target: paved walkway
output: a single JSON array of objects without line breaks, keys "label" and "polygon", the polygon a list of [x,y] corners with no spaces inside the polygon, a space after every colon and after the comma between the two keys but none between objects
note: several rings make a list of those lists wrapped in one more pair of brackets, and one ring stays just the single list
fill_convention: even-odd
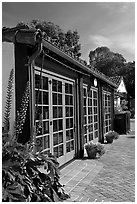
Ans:
[{"label": "paved walkway", "polygon": [[110,202],[108,201],[115,202],[135,202],[135,132],[131,131],[128,135],[120,135],[119,139],[115,140],[112,144],[105,144],[106,151],[104,155],[97,159],[88,159],[86,158],[82,160],[75,160],[61,170],[61,178],[60,182],[65,185],[66,190],[70,195],[72,197],[64,202]]}]

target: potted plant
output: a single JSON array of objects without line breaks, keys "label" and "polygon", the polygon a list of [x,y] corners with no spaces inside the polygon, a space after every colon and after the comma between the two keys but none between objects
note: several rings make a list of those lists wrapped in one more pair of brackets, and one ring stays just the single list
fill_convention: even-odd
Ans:
[{"label": "potted plant", "polygon": [[96,158],[97,150],[97,145],[91,141],[89,142],[85,145],[85,148],[87,152],[88,158],[92,159]]},{"label": "potted plant", "polygon": [[93,159],[95,159],[98,153],[100,157],[102,155],[106,152],[105,151],[104,146],[102,144],[98,143],[94,143],[91,141],[85,144],[85,148],[87,152],[88,156],[88,158]]},{"label": "potted plant", "polygon": [[107,143],[112,143],[113,141],[113,139],[118,139],[119,137],[118,133],[114,131],[109,131],[105,136]]}]

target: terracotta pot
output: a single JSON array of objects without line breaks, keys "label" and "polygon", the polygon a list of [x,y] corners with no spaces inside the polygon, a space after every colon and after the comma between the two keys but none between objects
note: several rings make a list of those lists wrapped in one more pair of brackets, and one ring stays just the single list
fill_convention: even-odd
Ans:
[{"label": "terracotta pot", "polygon": [[107,143],[113,143],[113,137],[106,137]]},{"label": "terracotta pot", "polygon": [[95,148],[88,150],[89,149],[86,150],[88,155],[88,158],[91,159],[95,159],[96,157],[97,152],[96,148]]}]

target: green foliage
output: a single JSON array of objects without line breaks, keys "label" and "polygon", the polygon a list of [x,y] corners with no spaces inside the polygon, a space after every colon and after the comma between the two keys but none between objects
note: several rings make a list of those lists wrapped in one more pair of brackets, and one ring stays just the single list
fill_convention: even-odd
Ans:
[{"label": "green foliage", "polygon": [[59,181],[59,164],[54,156],[50,155],[44,155],[44,153],[40,152],[36,154],[33,153],[33,145],[31,141],[23,145],[17,142],[18,134],[22,131],[23,125],[25,121],[26,116],[26,112],[28,105],[29,100],[29,96],[30,86],[28,81],[23,95],[20,110],[19,110],[16,118],[15,129],[14,133],[11,137],[8,133],[7,138],[4,143],[3,141],[2,148],[2,201],[7,202],[56,202],[64,200],[70,197],[65,192],[63,187]]},{"label": "green foliage", "polygon": [[79,44],[79,40],[80,36],[79,36],[77,31],[76,30],[74,31],[69,30],[65,33],[58,25],[56,25],[52,22],[48,22],[44,20],[42,21],[37,19],[33,19],[30,23],[24,24],[26,23],[21,22],[17,24],[17,27],[22,26],[27,26],[30,28],[36,29],[40,29],[44,34],[45,39],[46,38],[50,38],[52,42],[53,42],[66,51],[78,58],[81,56],[80,49],[81,51],[81,45]]},{"label": "green foliage", "polygon": [[121,54],[112,52],[109,48],[105,47],[99,47],[94,50],[95,51],[90,51],[89,56],[89,61],[91,66],[108,76],[123,76],[126,87],[128,94],[134,98],[135,98],[135,62],[129,62],[127,63],[125,59]]},{"label": "green foliage", "polygon": [[4,129],[8,131],[9,131],[9,126],[10,114],[12,102],[13,87],[14,81],[14,70],[12,69],[9,76],[7,89],[6,102],[4,116],[4,122],[3,120],[4,125]]},{"label": "green foliage", "polygon": [[2,200],[6,202],[45,202],[55,202],[67,199],[70,195],[66,194],[62,186],[59,181],[59,172],[58,168],[59,164],[54,156],[50,155],[48,156],[41,153],[36,154],[32,154],[29,150],[29,143],[24,146],[16,142],[16,145],[12,146],[8,145],[3,147],[2,162]]},{"label": "green foliage", "polygon": [[122,69],[119,70],[119,75],[122,75],[123,76],[127,91],[132,98],[135,98],[135,61],[131,62],[129,62],[125,64],[122,68]]},{"label": "green foliage", "polygon": [[102,72],[106,75],[109,76],[113,76],[121,69],[123,65],[126,61],[122,55],[118,53],[111,52],[109,48],[105,47],[99,47],[94,50],[95,51],[90,51],[89,56],[90,60],[90,65]]},{"label": "green foliage", "polygon": [[105,133],[105,137],[108,138],[118,139],[119,138],[119,134],[117,132],[113,131],[109,131],[106,135]]}]

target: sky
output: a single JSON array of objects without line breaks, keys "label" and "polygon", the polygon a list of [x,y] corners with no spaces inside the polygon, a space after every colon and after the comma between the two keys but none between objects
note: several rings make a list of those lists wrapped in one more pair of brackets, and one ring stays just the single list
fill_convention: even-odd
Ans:
[{"label": "sky", "polygon": [[9,27],[14,27],[17,23],[22,21],[28,23],[33,19],[37,19],[44,20],[52,22],[57,25],[59,25],[61,29],[65,31],[72,30],[72,31],[77,30],[80,36],[81,50],[82,54],[81,58],[89,62],[89,58],[88,56],[90,51],[102,46],[107,46],[111,51],[116,52],[122,54],[127,61],[131,61],[135,60],[135,2],[2,2],[2,26]]}]

